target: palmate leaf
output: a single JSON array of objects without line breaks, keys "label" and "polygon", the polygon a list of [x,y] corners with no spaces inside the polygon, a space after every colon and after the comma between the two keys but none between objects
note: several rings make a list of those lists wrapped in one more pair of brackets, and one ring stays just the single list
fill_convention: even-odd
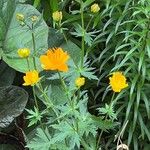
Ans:
[{"label": "palmate leaf", "polygon": [[33,150],[40,150],[38,149],[47,150],[51,149],[54,150],[71,150],[66,146],[64,140],[63,142],[59,142],[59,143],[54,140],[52,140],[50,133],[47,128],[43,131],[43,129],[39,128],[37,128],[37,132],[35,137],[27,144],[27,147]]},{"label": "palmate leaf", "polygon": [[52,139],[53,143],[59,142],[58,143],[63,141],[66,140],[64,139],[69,140],[70,144],[69,143],[70,147],[70,148],[74,148],[76,144],[79,148],[80,144],[80,137],[73,127],[71,123],[68,123],[69,119],[66,123],[66,121],[62,121],[61,123],[52,125],[52,126],[56,131],[57,129],[57,131]]},{"label": "palmate leaf", "polygon": [[49,149],[51,144],[50,141],[51,137],[47,129],[44,131],[40,128],[37,129],[36,137],[28,144],[27,143],[27,147],[33,149],[33,150],[37,150],[41,149],[44,150],[48,150]]},{"label": "palmate leaf", "polygon": [[116,112],[115,114],[114,109],[113,102],[111,105],[105,104],[105,107],[99,108],[98,109],[100,115],[106,115],[104,116],[108,115],[111,120],[114,121],[112,120],[117,119]]},{"label": "palmate leaf", "polygon": [[87,56],[85,56],[84,59],[84,63],[83,68],[79,68],[79,71],[81,75],[88,78],[89,79],[98,80],[97,76],[93,74],[95,73],[94,68],[90,67],[90,61],[87,60]]},{"label": "palmate leaf", "polygon": [[65,141],[65,140],[68,141],[70,150],[71,149],[74,149],[76,145],[79,149],[81,140],[84,136],[87,137],[91,134],[91,135],[96,136],[96,134],[97,126],[96,126],[94,121],[93,120],[90,116],[92,116],[88,113],[87,108],[87,96],[84,91],[83,93],[80,93],[81,97],[80,96],[80,100],[78,103],[78,97],[74,98],[72,103],[70,106],[70,104],[63,106],[58,107],[59,111],[62,112],[62,116],[61,114],[60,117],[62,120],[61,122],[57,124],[51,125],[51,127],[55,129],[55,133],[51,141],[54,143]]},{"label": "palmate leaf", "polygon": [[[85,43],[86,43],[90,46],[92,46],[93,41],[93,37],[95,37],[95,34],[100,31],[86,32],[84,29],[85,39],[84,37]],[[74,24],[75,30],[75,32],[71,32],[71,34],[77,37],[82,37],[83,35],[83,31],[82,27],[78,24]]]},{"label": "palmate leaf", "polygon": [[[19,13],[23,14],[25,16],[25,20],[31,27],[31,22],[30,17],[34,15],[38,16],[38,20],[35,24],[34,27],[34,31],[33,31],[35,36],[36,50],[37,52],[46,50],[48,46],[47,40],[48,38],[48,28],[41,15],[33,6],[25,4],[21,4],[16,0],[1,0],[0,5],[0,46],[3,60],[10,66],[16,70],[22,72],[26,72],[28,69],[28,67],[26,59],[20,59],[18,56],[17,51],[19,48],[23,48],[26,47],[31,49],[31,54],[33,54],[33,49],[32,32],[28,29],[26,25],[25,26],[21,26],[19,22],[16,19],[16,14]],[[33,68],[33,61],[31,57],[29,60],[30,63],[30,67]],[[38,54],[36,56],[37,64],[39,63]],[[37,65],[39,70],[41,69],[40,65]]]},{"label": "palmate leaf", "polygon": [[97,117],[93,115],[91,115],[91,117],[93,120],[93,122],[95,125],[96,126],[100,129],[104,131],[108,131],[106,130],[112,129],[118,125],[119,124],[110,120],[105,120],[101,117]]}]

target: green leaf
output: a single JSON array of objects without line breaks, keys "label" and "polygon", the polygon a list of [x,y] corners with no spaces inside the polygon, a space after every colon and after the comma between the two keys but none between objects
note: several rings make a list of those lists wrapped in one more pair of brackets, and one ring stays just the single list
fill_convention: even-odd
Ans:
[{"label": "green leaf", "polygon": [[83,4],[83,8],[84,8],[88,6],[96,0],[86,0]]},{"label": "green leaf", "polygon": [[101,117],[97,117],[93,115],[91,115],[91,117],[93,120],[95,125],[100,129],[106,131],[110,129],[112,129],[118,124],[116,123],[115,123],[109,120],[103,120],[103,118]]},{"label": "green leaf", "polygon": [[51,144],[50,143],[51,137],[49,132],[47,128],[44,132],[41,128],[38,128],[37,130],[36,137],[31,140],[29,144],[27,144],[27,147],[32,149],[37,150],[41,149],[44,150],[48,150],[49,149]]},{"label": "green leaf", "polygon": [[21,88],[14,86],[7,86],[5,87],[0,87],[0,105],[1,109],[0,110],[0,127],[3,128],[7,127],[14,119],[16,117],[20,115],[23,111],[26,105],[28,99],[28,95],[25,90],[24,90]]},{"label": "green leaf", "polygon": [[59,5],[58,0],[49,0],[50,6],[52,10],[52,12],[54,12],[58,10],[58,3]]},{"label": "green leaf", "polygon": [[64,41],[63,35],[58,31],[55,29],[54,28],[50,28],[49,30],[48,43],[48,47],[50,48],[59,47]]},{"label": "green leaf", "polygon": [[8,66],[7,64],[2,61],[0,64],[0,87],[3,86],[8,86],[12,84],[14,80],[16,73],[16,71]]},{"label": "green leaf", "polygon": [[62,44],[61,46],[64,50],[68,52],[71,58],[71,60],[72,58],[75,64],[79,64],[79,63],[81,59],[81,50],[76,44],[69,40],[67,42]]},{"label": "green leaf", "polygon": [[[2,27],[2,32],[0,32],[0,40],[2,43],[3,56],[2,56],[4,61],[10,66],[18,71],[23,72],[29,71],[26,59],[23,59],[19,58],[17,52],[19,48],[23,48],[26,47],[30,49],[31,49],[31,55],[36,55],[36,57],[37,64],[38,70],[42,70],[39,64],[39,53],[41,53],[41,50],[44,51],[46,50],[48,46],[47,42],[48,36],[48,28],[46,24],[42,18],[42,16],[33,6],[29,5],[16,3],[18,1],[16,0],[5,0],[5,9],[2,9],[2,14],[0,15],[0,19],[3,24]],[[38,21],[34,24],[34,28],[33,30],[35,37],[36,50],[36,54],[33,52],[33,48],[32,33],[26,25],[22,26],[16,19],[16,14],[18,13],[22,13],[25,17],[25,22],[31,27],[32,22],[31,21],[30,17],[34,15],[38,16]],[[30,57],[29,61],[31,69],[33,69],[33,59],[31,58]],[[1,4],[3,6],[4,4],[4,0]]]},{"label": "green leaf", "polygon": [[84,60],[83,68],[80,68],[79,66],[79,71],[81,75],[88,78],[89,79],[98,80],[97,76],[93,74],[95,73],[94,68],[90,67],[90,61],[87,60],[87,55],[86,57],[85,55]]},{"label": "green leaf", "polygon": [[34,0],[34,4],[33,5],[35,8],[39,6],[41,0]]}]

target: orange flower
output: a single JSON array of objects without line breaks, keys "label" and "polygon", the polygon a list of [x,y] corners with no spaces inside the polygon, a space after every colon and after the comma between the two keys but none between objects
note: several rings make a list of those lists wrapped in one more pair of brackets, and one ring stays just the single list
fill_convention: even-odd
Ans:
[{"label": "orange flower", "polygon": [[29,86],[29,85],[33,86],[35,84],[40,80],[38,72],[35,70],[27,72],[26,73],[26,74],[23,78],[25,82],[23,85],[25,86]]},{"label": "orange flower", "polygon": [[119,92],[123,89],[129,86],[128,85],[126,82],[126,77],[121,73],[123,72],[114,72],[112,77],[109,78],[111,87],[113,88],[111,89],[115,92]]},{"label": "orange flower", "polygon": [[48,70],[57,70],[65,72],[69,71],[68,70],[68,65],[66,63],[69,58],[69,56],[66,51],[65,53],[62,49],[63,48],[52,48],[54,49],[49,49],[46,54],[47,55],[44,55],[40,56],[40,59],[43,69]]}]

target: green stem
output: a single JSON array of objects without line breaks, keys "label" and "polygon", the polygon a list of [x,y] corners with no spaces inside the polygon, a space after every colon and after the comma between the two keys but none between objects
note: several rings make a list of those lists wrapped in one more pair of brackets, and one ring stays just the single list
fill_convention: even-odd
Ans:
[{"label": "green stem", "polygon": [[[54,105],[47,95],[44,91],[42,86],[40,82],[38,86],[37,86],[43,95],[45,100],[48,105],[48,107],[51,106],[50,107],[53,111],[57,117],[57,119],[59,117],[58,113],[54,107]],[[56,120],[59,122],[60,122],[59,119]],[[51,105],[49,105],[49,104],[50,104]]]},{"label": "green stem", "polygon": [[68,42],[67,39],[67,38],[63,30],[62,29],[62,33],[64,37],[66,44]]},{"label": "green stem", "polygon": [[33,58],[34,69],[37,70],[35,57],[36,49],[35,38],[33,30],[33,23],[32,25],[32,29],[31,27],[32,31],[32,37],[33,49],[34,53]]},{"label": "green stem", "polygon": [[[101,130],[97,143],[96,148],[97,150],[99,147],[99,146],[102,135],[104,131],[105,130]],[[115,93],[116,92],[114,92],[111,99],[110,104],[111,106],[112,104],[114,99]],[[106,121],[108,116],[109,115],[106,115],[105,120]]]},{"label": "green stem", "polygon": [[115,93],[114,91],[111,99],[110,105],[112,105],[115,95]]},{"label": "green stem", "polygon": [[29,59],[30,58],[26,58],[27,62],[27,65],[30,72],[30,70]]},{"label": "green stem", "polygon": [[93,17],[93,15],[92,15],[86,27],[86,32],[88,29],[90,24],[91,24]]},{"label": "green stem", "polygon": [[82,0],[81,0],[80,4],[81,2],[81,17],[82,31],[82,46],[81,50],[82,48],[81,62],[81,67],[83,67],[84,59],[84,55],[85,51],[84,53],[85,49],[85,42],[84,44],[85,38],[85,34],[84,23],[84,19],[83,8],[83,4]]},{"label": "green stem", "polygon": [[67,96],[67,98],[70,104],[70,106],[73,106],[72,103],[71,99],[69,97],[67,88],[65,83],[62,77],[61,76],[60,72],[58,71],[59,78],[62,84],[64,90]]},{"label": "green stem", "polygon": [[[37,107],[38,114],[39,112],[39,108],[37,100],[35,93],[35,87],[33,86],[32,90],[33,88],[33,93],[36,109]],[[44,127],[40,119],[39,121],[41,126],[44,132]]]},{"label": "green stem", "polygon": [[33,89],[32,87],[33,91],[33,93],[35,104],[36,107],[39,112],[39,109],[37,99],[35,93],[35,87],[33,85]]}]

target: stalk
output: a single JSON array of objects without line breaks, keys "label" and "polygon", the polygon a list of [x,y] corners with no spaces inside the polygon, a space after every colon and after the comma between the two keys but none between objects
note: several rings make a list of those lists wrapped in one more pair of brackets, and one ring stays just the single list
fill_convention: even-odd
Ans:
[{"label": "stalk", "polygon": [[82,31],[82,44],[81,51],[82,49],[81,58],[81,67],[83,67],[84,60],[85,46],[85,41],[84,43],[85,39],[85,33],[84,20],[83,6],[83,4],[82,0],[80,0],[81,6],[81,17]]}]

